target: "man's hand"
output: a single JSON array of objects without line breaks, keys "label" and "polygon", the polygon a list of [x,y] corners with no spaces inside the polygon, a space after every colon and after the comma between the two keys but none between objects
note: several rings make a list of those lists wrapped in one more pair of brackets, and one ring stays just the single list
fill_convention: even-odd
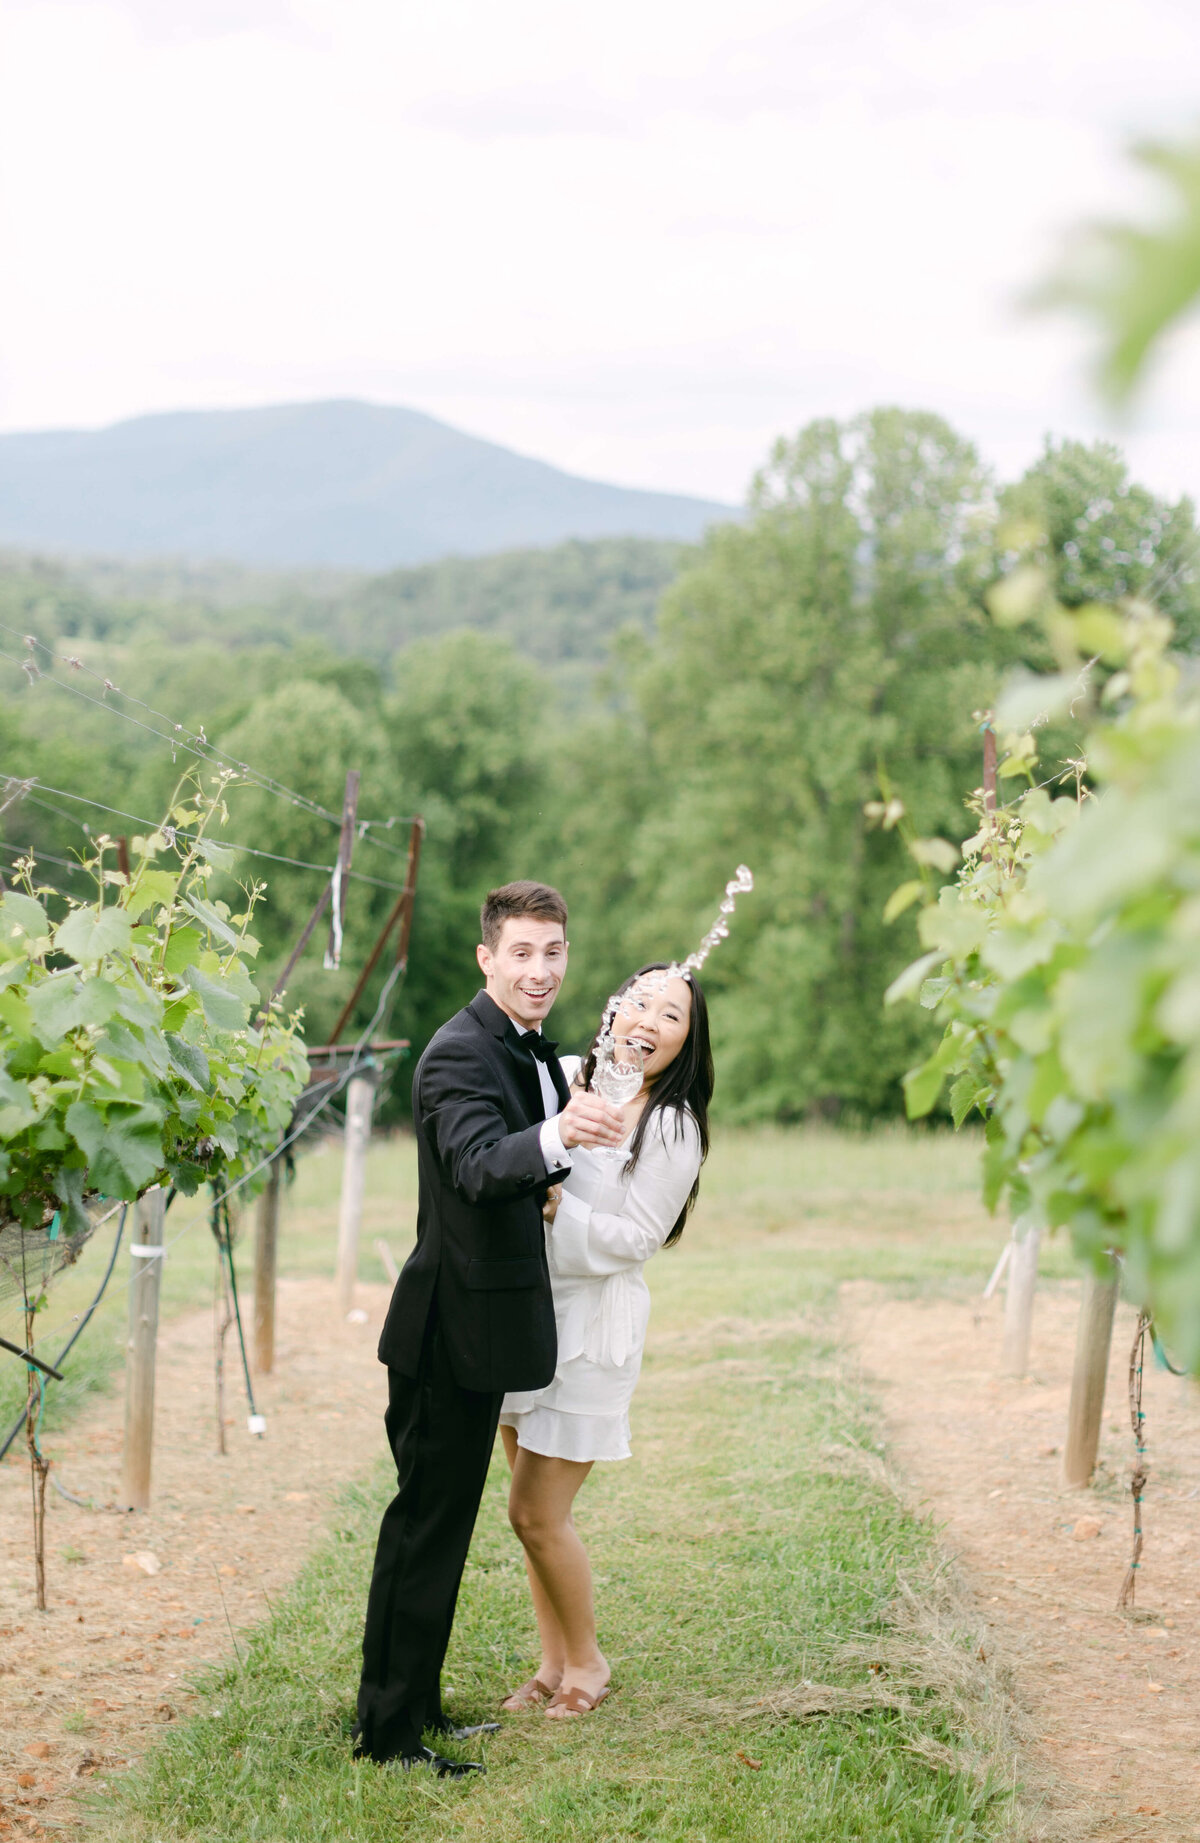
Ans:
[{"label": "man's hand", "polygon": [[624,1120],[620,1111],[597,1095],[587,1091],[573,1093],[567,1105],[558,1116],[559,1133],[564,1147],[616,1147],[627,1135]]}]

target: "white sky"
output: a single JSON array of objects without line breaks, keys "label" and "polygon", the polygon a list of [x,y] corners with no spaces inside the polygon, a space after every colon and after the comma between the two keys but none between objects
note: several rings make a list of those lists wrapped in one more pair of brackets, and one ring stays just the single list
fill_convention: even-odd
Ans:
[{"label": "white sky", "polygon": [[[1006,473],[1032,457],[1045,430],[1093,434],[1106,425],[1090,399],[1081,329],[1024,315],[1017,299],[1051,264],[1063,228],[1138,202],[1121,152],[1130,135],[1187,129],[1200,117],[1200,7],[1195,0],[508,0],[0,0],[0,429],[95,425],[147,410],[355,395],[416,406],[523,451],[611,481],[738,498],[773,437],[810,419],[892,401],[942,411]],[[1200,492],[1200,336],[1186,333],[1125,437],[1139,474],[1161,490]]]}]

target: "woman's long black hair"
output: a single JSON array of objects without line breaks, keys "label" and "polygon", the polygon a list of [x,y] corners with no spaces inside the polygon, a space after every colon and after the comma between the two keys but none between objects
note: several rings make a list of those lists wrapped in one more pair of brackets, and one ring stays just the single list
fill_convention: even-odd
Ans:
[{"label": "woman's long black hair", "polygon": [[[635,1130],[624,1171],[627,1175],[636,1165],[653,1116],[668,1109],[691,1114],[699,1132],[702,1164],[709,1151],[708,1109],[715,1083],[707,1007],[701,986],[689,971],[681,975],[691,990],[691,1006],[688,1034],[678,1054],[652,1085]],[[699,1175],[664,1245],[677,1243],[698,1194]],[[667,963],[652,963],[637,970],[618,990],[621,997],[648,974],[671,971]],[[599,1031],[585,1056],[579,1079],[585,1087],[591,1083],[595,1068]],[[674,1126],[678,1137],[680,1129],[677,1118]]]}]

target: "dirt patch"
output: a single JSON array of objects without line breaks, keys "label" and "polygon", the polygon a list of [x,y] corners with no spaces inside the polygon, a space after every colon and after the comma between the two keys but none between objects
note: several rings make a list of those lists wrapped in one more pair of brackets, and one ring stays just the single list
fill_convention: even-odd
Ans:
[{"label": "dirt patch", "polygon": [[[198,1668],[230,1658],[234,1633],[260,1619],[294,1575],[326,1517],[331,1494],[384,1452],[385,1375],[374,1352],[390,1289],[362,1285],[357,1296],[367,1322],[341,1322],[328,1282],[287,1278],[278,1282],[276,1370],[254,1385],[268,1434],[250,1437],[234,1339],[227,1340],[227,1456],[216,1456],[211,1314],[204,1312],[169,1322],[160,1334],[152,1509],[138,1515],[78,1507],[50,1491],[47,1514],[48,1613],[34,1607],[28,1466],[12,1454],[0,1471],[0,1836],[40,1838],[77,1832],[79,1791],[100,1786],[148,1745],[161,1725],[187,1714],[193,1701],[188,1685]],[[81,1498],[109,1505],[119,1488],[123,1397],[119,1389],[46,1443],[57,1478]]]},{"label": "dirt patch", "polygon": [[1045,1286],[1037,1298],[1030,1376],[1021,1382],[1000,1375],[1001,1304],[897,1300],[866,1282],[842,1288],[844,1320],[866,1377],[881,1397],[893,1451],[920,1508],[939,1523],[998,1652],[1006,1655],[1041,1738],[1039,1766],[1059,1780],[1061,1803],[1089,1816],[1084,1835],[1174,1843],[1200,1838],[1200,1401],[1195,1385],[1148,1366],[1143,1384],[1150,1466],[1144,1513],[1146,1540],[1133,1617],[1115,1609],[1131,1550],[1130,1463],[1127,1370],[1137,1315],[1122,1305],[1117,1314],[1097,1481],[1086,1491],[1065,1491],[1059,1481],[1079,1297],[1075,1285]]}]

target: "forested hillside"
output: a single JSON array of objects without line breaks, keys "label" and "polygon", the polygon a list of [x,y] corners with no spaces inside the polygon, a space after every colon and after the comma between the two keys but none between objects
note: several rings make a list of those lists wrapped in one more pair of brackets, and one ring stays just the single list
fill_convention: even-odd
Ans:
[{"label": "forested hillside", "polygon": [[[233,565],[106,559],[61,560],[26,552],[0,552],[0,602],[13,616],[60,636],[138,652],[149,644],[187,645],[203,639],[238,652],[266,644],[289,648],[311,641],[385,665],[415,638],[435,638],[462,626],[504,638],[548,667],[586,668],[603,662],[614,635],[630,623],[649,633],[661,593],[695,553],[693,547],[650,539],[616,538],[446,561],[374,576],[353,572],[260,572]],[[586,673],[567,672],[572,695],[578,692]]]},{"label": "forested hillside", "polygon": [[[930,1027],[923,1012],[879,1014],[882,990],[915,951],[911,918],[883,923],[886,896],[907,872],[896,834],[863,821],[886,776],[923,836],[964,837],[963,791],[978,781],[979,719],[1003,677],[1043,644],[991,620],[983,595],[1034,527],[1064,603],[1154,590],[1189,649],[1200,639],[1194,514],[1133,486],[1115,449],[1060,444],[1010,487],[991,481],[970,445],[936,417],[885,409],[844,424],[816,422],[776,448],[755,485],[747,521],[715,530],[694,550],[615,541],[451,563],[367,579],[9,563],[0,579],[4,687],[0,770],[42,784],[12,798],[0,820],[5,860],[35,844],[48,882],[74,889],[82,826],[123,832],[158,817],[187,755],[179,723],[325,808],[333,821],[258,784],[232,792],[228,837],[301,863],[242,858],[238,874],[266,878],[261,971],[269,982],[317,897],[333,857],[345,769],[362,770],[361,817],[379,822],[421,811],[429,822],[408,981],[394,1023],[417,1042],[473,990],[478,899],[493,881],[534,874],[561,883],[571,905],[572,967],[554,1027],[566,1046],[580,1045],[612,985],[642,958],[687,953],[710,921],[723,881],[745,860],[758,881],[710,969],[722,1110],[747,1119],[888,1113]],[[310,1040],[322,1041],[403,873],[401,822],[358,841],[351,889],[343,970],[327,974],[312,950],[291,988],[307,1008]],[[100,673],[97,681],[22,645],[25,633]],[[1048,773],[1071,752],[1066,734],[1042,739]],[[79,794],[136,817],[122,820],[66,797]]]}]

